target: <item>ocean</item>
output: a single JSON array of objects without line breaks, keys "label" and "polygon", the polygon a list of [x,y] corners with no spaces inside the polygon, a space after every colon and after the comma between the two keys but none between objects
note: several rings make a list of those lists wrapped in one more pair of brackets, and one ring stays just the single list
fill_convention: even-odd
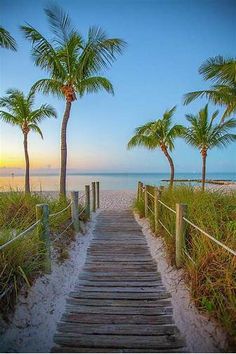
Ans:
[{"label": "ocean", "polygon": [[[106,190],[135,190],[137,187],[137,182],[141,181],[145,184],[149,184],[158,186],[161,185],[166,185],[166,183],[161,180],[169,178],[169,173],[83,173],[79,174],[67,174],[67,191],[78,190],[83,190],[85,185],[89,184],[93,181],[100,181],[101,189]],[[59,175],[49,175],[33,175],[30,177],[31,189],[33,191],[59,191]],[[0,176],[0,190],[18,189],[23,190],[24,186],[24,176]],[[207,173],[207,179],[220,179],[236,181],[236,172],[234,173]],[[201,173],[175,173],[175,179],[201,179]],[[188,184],[191,182],[185,182]],[[191,183],[192,185],[197,183]]]}]

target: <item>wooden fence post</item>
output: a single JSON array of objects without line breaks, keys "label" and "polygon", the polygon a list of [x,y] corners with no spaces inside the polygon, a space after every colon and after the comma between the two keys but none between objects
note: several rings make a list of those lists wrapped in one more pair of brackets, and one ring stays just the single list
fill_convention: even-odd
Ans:
[{"label": "wooden fence post", "polygon": [[148,215],[148,200],[147,185],[145,185],[144,194],[144,203],[145,217],[149,216]]},{"label": "wooden fence post", "polygon": [[71,216],[73,224],[74,229],[77,234],[80,230],[79,216],[78,203],[78,192],[74,191],[72,192],[71,193]]},{"label": "wooden fence post", "polygon": [[99,182],[96,182],[96,196],[97,202],[96,205],[97,203],[97,208],[100,208],[100,189]]},{"label": "wooden fence post", "polygon": [[40,240],[43,241],[45,250],[45,258],[44,269],[45,273],[51,273],[51,256],[50,243],[49,222],[49,208],[48,204],[37,204],[36,207],[36,220],[38,220],[42,221],[38,224],[37,228],[37,232]]},{"label": "wooden fence post", "polygon": [[160,199],[160,192],[158,188],[156,187],[154,187],[154,232],[157,233],[158,225],[158,199]]},{"label": "wooden fence post", "polygon": [[138,183],[137,196],[137,200],[140,201],[141,199],[141,194],[143,183],[139,181]]},{"label": "wooden fence post", "polygon": [[95,182],[92,182],[92,211],[95,212],[96,210],[96,186]]},{"label": "wooden fence post", "polygon": [[177,268],[181,267],[183,263],[183,250],[185,246],[186,226],[186,224],[183,218],[187,216],[187,205],[185,204],[178,204],[180,203],[176,204],[176,264]]},{"label": "wooden fence post", "polygon": [[90,218],[90,187],[91,186],[87,185],[85,187],[85,202],[86,210],[86,214],[89,220]]}]

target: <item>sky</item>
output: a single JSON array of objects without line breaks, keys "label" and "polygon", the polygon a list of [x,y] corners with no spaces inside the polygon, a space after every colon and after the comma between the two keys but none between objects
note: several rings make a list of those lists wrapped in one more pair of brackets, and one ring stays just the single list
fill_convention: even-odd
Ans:
[{"label": "sky", "polygon": [[[161,151],[146,151],[143,147],[127,151],[126,146],[136,127],[161,117],[165,110],[177,105],[174,121],[186,125],[185,114],[198,112],[207,102],[203,99],[198,100],[187,106],[183,106],[183,93],[208,88],[210,84],[202,79],[198,72],[198,68],[206,59],[220,54],[226,57],[235,57],[236,37],[235,21],[236,15],[236,0],[94,0],[57,0],[56,3],[69,13],[73,24],[85,37],[90,25],[100,25],[110,37],[118,37],[127,41],[127,48],[110,69],[102,73],[113,82],[115,96],[102,92],[98,94],[90,94],[74,102],[68,127],[68,167],[70,171],[87,172],[169,172],[169,165]],[[48,39],[52,38],[43,9],[48,5],[49,1],[39,0],[0,0],[0,22],[16,39],[18,46],[17,53],[1,48],[0,61],[0,95],[3,96],[8,88],[17,88],[27,93],[34,82],[48,75],[39,68],[34,66],[30,53],[31,46],[19,30],[19,26],[28,23],[40,30]],[[45,120],[40,126],[44,135],[44,140],[34,133],[29,134],[29,150],[32,169],[36,171],[56,171],[60,164],[60,128],[65,105],[65,101],[37,93],[35,107],[45,103],[53,104],[57,112],[59,118]],[[20,129],[0,122],[0,174],[8,173],[10,167],[15,172],[24,167],[23,137]],[[181,139],[176,141],[173,156],[177,172],[201,172],[201,157],[198,151],[186,145]],[[235,158],[236,148],[235,143],[224,150],[215,149],[208,153],[207,172],[236,172],[236,162]],[[209,105],[211,113],[217,108]]]}]

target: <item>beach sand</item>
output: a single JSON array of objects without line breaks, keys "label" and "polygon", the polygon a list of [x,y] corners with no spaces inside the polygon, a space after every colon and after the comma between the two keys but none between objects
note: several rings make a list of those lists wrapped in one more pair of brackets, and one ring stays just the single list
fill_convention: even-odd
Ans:
[{"label": "beach sand", "polygon": [[[78,234],[75,241],[70,248],[70,258],[61,265],[53,261],[52,273],[49,275],[44,275],[37,279],[33,286],[27,291],[23,289],[18,299],[14,315],[10,316],[10,324],[0,321],[1,332],[0,341],[1,345],[0,352],[49,352],[53,344],[53,338],[56,328],[56,324],[64,311],[66,298],[69,293],[73,288],[79,273],[81,270],[85,261],[87,248],[93,236],[93,231],[96,221],[97,212],[86,226],[87,231],[85,235]],[[161,239],[153,235],[147,223],[144,219],[139,219],[136,215],[136,218],[142,227],[153,257],[157,261],[158,270],[161,274],[163,283],[172,296],[172,302],[174,313],[174,319],[181,332],[186,338],[187,346],[186,351],[193,352],[218,352],[223,350],[226,340],[226,336],[216,323],[200,313],[191,301],[188,289],[182,279],[182,274],[181,270],[176,270],[168,264],[165,254],[165,248]],[[124,190],[122,191],[101,191],[101,210],[106,209],[122,209],[131,207],[135,195],[135,191]]]}]

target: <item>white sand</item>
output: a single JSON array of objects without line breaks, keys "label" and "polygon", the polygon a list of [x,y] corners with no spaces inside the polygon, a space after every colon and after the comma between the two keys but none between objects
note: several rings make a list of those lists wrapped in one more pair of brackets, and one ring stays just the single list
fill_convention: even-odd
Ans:
[{"label": "white sand", "polygon": [[[93,229],[96,222],[96,217],[94,217],[92,222],[88,223],[86,236],[78,235],[70,251],[70,259],[61,265],[54,262],[51,274],[39,278],[31,288],[27,297],[25,297],[23,291],[19,297],[14,315],[11,319],[11,323],[7,327],[0,339],[0,351],[17,352],[49,352],[53,344],[53,338],[56,328],[56,324],[64,311],[66,298],[70,291],[72,290],[85,261],[87,248],[93,236]],[[201,315],[191,302],[188,290],[181,279],[181,271],[174,269],[167,264],[164,247],[160,238],[153,236],[145,220],[137,220],[142,226],[150,248],[153,258],[157,261],[159,273],[161,271],[163,283],[171,294],[175,321],[181,332],[186,337],[187,345],[186,350],[192,352],[216,352],[221,350],[226,338],[221,330],[217,328],[216,324],[205,316]],[[131,207],[135,195],[135,191],[101,191],[101,209],[122,209]]]}]

